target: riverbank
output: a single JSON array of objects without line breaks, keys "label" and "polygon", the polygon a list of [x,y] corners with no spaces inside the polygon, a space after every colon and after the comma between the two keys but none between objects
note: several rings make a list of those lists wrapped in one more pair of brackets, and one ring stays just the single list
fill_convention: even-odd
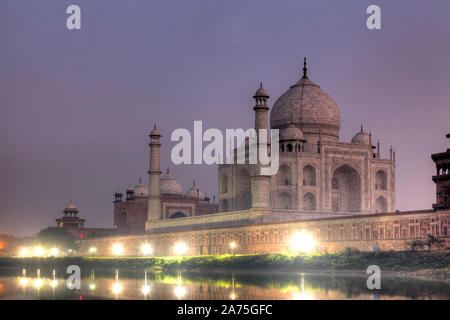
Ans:
[{"label": "riverbank", "polygon": [[382,252],[363,252],[348,250],[339,253],[329,254],[290,255],[284,254],[196,256],[182,257],[66,257],[32,258],[0,257],[0,267],[64,267],[70,265],[111,268],[115,267],[146,268],[157,271],[190,270],[210,270],[215,269],[238,270],[274,270],[279,269],[296,271],[309,270],[365,270],[370,265],[378,265],[382,270],[412,272],[417,272],[423,270],[448,270],[450,266],[450,252],[407,251],[403,252],[394,251]]}]

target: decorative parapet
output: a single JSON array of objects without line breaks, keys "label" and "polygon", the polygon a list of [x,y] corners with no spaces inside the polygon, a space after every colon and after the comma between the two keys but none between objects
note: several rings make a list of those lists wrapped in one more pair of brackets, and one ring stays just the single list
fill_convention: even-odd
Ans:
[{"label": "decorative parapet", "polygon": [[155,233],[181,231],[205,229],[246,226],[298,221],[316,219],[324,219],[336,217],[340,217],[355,216],[355,213],[331,213],[309,212],[300,212],[289,210],[280,210],[274,211],[270,209],[250,209],[231,212],[211,214],[200,216],[187,217],[167,220],[146,221],[146,231],[149,233]]}]

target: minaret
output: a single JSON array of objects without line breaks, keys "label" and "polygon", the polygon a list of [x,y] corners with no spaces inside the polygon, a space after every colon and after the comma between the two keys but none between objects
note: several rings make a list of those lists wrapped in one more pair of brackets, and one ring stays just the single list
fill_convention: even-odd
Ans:
[{"label": "minaret", "polygon": [[[267,105],[267,101],[269,98],[267,91],[262,87],[262,81],[260,84],[260,88],[258,89],[253,97],[256,103],[253,109],[255,112],[255,128],[258,138],[259,136],[259,129],[266,129],[268,133],[268,117],[267,115],[269,108]],[[258,140],[259,142],[259,137]]]},{"label": "minaret", "polygon": [[150,145],[150,159],[148,175],[149,173],[149,186],[148,209],[148,221],[157,220],[161,220],[161,206],[160,183],[160,176],[161,172],[160,167],[160,146],[161,148],[160,139],[161,136],[155,125],[149,136],[150,140],[149,147]]},{"label": "minaret", "polygon": [[[251,186],[252,208],[270,208],[270,183],[271,177],[260,175],[259,163],[258,167],[255,171],[255,175],[251,176]],[[268,133],[268,119],[267,115],[269,108],[267,105],[267,101],[269,97],[265,89],[263,88],[261,83],[259,88],[253,97],[257,103],[254,107],[255,115],[255,128],[258,139],[258,164],[259,162],[259,129],[267,129],[267,143],[269,146]]]},{"label": "minaret", "polygon": [[123,195],[121,191],[119,190],[121,189],[117,189],[117,190],[114,195],[115,198],[114,203],[117,203],[122,202],[122,197]]}]

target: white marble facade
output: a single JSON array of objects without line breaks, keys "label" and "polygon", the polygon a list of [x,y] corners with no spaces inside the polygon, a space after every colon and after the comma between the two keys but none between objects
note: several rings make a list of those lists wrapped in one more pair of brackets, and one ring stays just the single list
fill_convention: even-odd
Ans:
[{"label": "white marble facade", "polygon": [[[341,119],[338,106],[332,98],[308,78],[305,64],[303,77],[276,100],[270,111],[270,120],[271,128],[280,129],[280,166],[277,174],[270,177],[270,188],[255,179],[258,168],[253,165],[220,165],[218,170],[219,210],[223,212],[242,210],[254,207],[264,207],[257,203],[265,195],[270,198],[270,209],[289,210],[300,212],[321,212],[376,213],[395,211],[395,151],[389,150],[389,159],[380,158],[379,142],[375,147],[370,133],[364,131],[362,125],[350,143],[339,140],[339,132]],[[269,108],[266,103],[269,97],[264,89],[260,88],[254,97],[257,102],[255,108],[256,128],[268,128],[267,120],[263,124],[261,113],[268,112]],[[251,193],[255,190],[262,193],[258,197]],[[260,106],[262,100],[265,107]],[[270,190],[261,191],[265,188]]]}]

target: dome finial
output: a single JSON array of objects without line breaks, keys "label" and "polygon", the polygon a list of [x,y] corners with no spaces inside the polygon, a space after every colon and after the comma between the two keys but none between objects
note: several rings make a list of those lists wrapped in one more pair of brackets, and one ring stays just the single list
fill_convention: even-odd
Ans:
[{"label": "dome finial", "polygon": [[142,182],[141,176],[139,179],[139,184],[143,183]]},{"label": "dome finial", "polygon": [[303,68],[303,79],[306,79],[307,77],[307,59],[305,55],[304,59]]},{"label": "dome finial", "polygon": [[361,124],[361,132],[363,132],[363,124]]}]

